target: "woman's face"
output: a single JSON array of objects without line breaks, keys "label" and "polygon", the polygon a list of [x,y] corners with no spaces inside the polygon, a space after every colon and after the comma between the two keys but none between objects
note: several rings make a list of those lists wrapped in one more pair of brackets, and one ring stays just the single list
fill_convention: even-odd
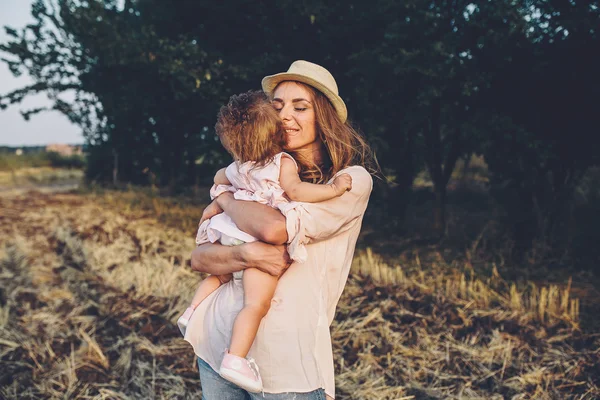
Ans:
[{"label": "woman's face", "polygon": [[277,86],[274,92],[272,103],[275,108],[279,113],[286,131],[287,144],[285,149],[292,151],[301,151],[314,150],[319,148],[320,141],[317,140],[314,105],[313,99],[309,91],[294,81],[284,81]]}]

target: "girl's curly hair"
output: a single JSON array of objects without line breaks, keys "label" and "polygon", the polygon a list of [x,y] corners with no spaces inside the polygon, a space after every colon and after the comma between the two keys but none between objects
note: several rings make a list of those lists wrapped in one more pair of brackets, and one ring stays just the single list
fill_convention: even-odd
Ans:
[{"label": "girl's curly hair", "polygon": [[253,161],[259,165],[263,165],[274,157],[277,153],[282,152],[286,143],[285,134],[281,120],[277,112],[270,103],[268,98],[262,91],[249,91],[238,95],[231,96],[227,105],[222,106],[218,114],[215,129],[217,134],[223,145],[236,161],[242,162]]}]

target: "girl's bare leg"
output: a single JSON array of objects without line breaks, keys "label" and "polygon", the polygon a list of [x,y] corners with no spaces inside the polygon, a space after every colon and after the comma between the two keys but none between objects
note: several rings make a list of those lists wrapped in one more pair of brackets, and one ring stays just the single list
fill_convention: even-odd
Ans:
[{"label": "girl's bare leg", "polygon": [[190,304],[190,307],[194,309],[205,299],[213,292],[219,287],[223,284],[227,282],[232,279],[232,274],[228,274],[224,275],[210,275],[200,283],[194,295]]},{"label": "girl's bare leg", "polygon": [[277,284],[278,278],[254,268],[244,270],[243,276],[244,298],[244,307],[237,316],[234,323],[229,353],[241,357],[246,357],[251,347],[257,333],[261,320],[267,313],[270,307],[272,298]]},{"label": "girl's bare leg", "polygon": [[209,276],[200,283],[194,295],[189,307],[184,312],[177,320],[177,325],[184,337],[186,333],[188,324],[197,306],[220,286],[228,281],[232,278],[232,274],[228,274],[226,275],[213,275]]}]

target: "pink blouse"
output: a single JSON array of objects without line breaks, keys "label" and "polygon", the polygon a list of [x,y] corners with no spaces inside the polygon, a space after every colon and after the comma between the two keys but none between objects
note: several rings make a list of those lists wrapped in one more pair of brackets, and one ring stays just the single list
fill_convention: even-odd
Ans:
[{"label": "pink blouse", "polygon": [[[347,280],[363,217],[372,188],[372,177],[362,166],[351,166],[339,172],[350,174],[353,180],[352,190],[339,197],[319,203],[303,203],[285,213],[289,241],[298,240],[306,245],[306,261],[302,263],[294,262],[279,280],[268,314],[262,320],[256,337],[248,356],[255,359],[260,369],[265,393],[309,392],[323,387],[327,395],[334,397],[335,391],[333,355],[329,328],[334,318],[335,309]],[[218,370],[225,350],[229,345],[234,319],[243,306],[243,288],[240,280],[232,280],[219,288],[200,304],[192,316],[184,338],[193,346],[196,355],[208,363],[214,370]]]}]

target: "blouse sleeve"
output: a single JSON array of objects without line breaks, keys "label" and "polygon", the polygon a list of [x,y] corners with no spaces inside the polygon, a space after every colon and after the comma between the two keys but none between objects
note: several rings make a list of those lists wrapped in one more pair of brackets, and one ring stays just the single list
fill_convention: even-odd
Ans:
[{"label": "blouse sleeve", "polygon": [[347,172],[352,178],[352,189],[341,196],[325,201],[317,203],[301,203],[291,202],[283,205],[279,208],[286,217],[286,225],[288,236],[288,252],[294,261],[305,261],[307,256],[305,245],[314,242],[318,242],[335,236],[349,229],[356,220],[360,221],[366,209],[373,183],[370,174],[361,166],[352,166],[339,172],[336,176]]}]

